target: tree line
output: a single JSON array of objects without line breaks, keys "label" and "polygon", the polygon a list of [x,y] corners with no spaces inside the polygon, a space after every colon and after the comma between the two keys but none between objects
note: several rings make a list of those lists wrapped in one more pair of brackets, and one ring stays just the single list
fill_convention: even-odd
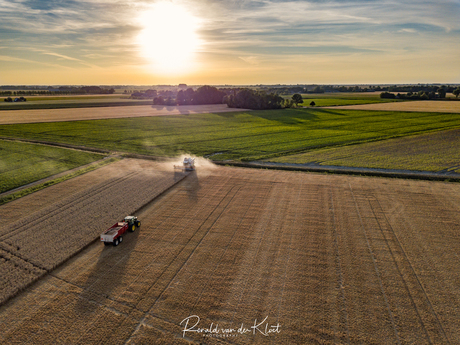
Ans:
[{"label": "tree line", "polygon": [[460,87],[457,87],[456,89],[444,87],[442,86],[436,90],[426,91],[421,90],[417,92],[410,91],[406,93],[399,93],[395,94],[390,92],[383,92],[380,94],[380,98],[385,99],[406,99],[421,100],[438,99],[442,99],[446,98],[447,92],[453,93],[457,98],[460,94]]},{"label": "tree line", "polygon": [[292,99],[285,99],[278,94],[246,88],[230,88],[218,89],[215,87],[206,85],[194,90],[190,88],[178,91],[176,97],[172,96],[164,97],[160,95],[156,96],[153,100],[153,105],[166,105],[170,106],[181,105],[221,104],[227,104],[228,107],[258,110],[287,108],[294,107],[303,102],[302,96],[299,94],[294,95]]},{"label": "tree line", "polygon": [[0,91],[0,95],[5,96],[42,96],[67,95],[73,95],[96,94],[113,94],[116,90],[112,88],[103,88],[96,86],[84,86],[82,87],[60,87],[57,89],[37,90],[33,89],[29,90],[20,90],[14,91],[10,90]]}]

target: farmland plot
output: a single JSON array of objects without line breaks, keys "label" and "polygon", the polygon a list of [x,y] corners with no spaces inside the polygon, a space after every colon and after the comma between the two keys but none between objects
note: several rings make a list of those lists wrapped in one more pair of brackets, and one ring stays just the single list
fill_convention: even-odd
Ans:
[{"label": "farmland plot", "polygon": [[458,113],[460,113],[460,102],[456,101],[428,101],[424,100],[422,101],[418,101],[396,102],[364,104],[356,105],[351,105],[337,106],[333,109],[343,109],[366,110],[393,111],[403,111],[426,112]]},{"label": "farmland plot", "polygon": [[[9,275],[17,277],[3,280],[0,298],[0,304],[20,289],[46,272],[51,270],[98,237],[100,233],[115,222],[144,205],[185,176],[183,173],[173,173],[172,169],[162,170],[159,164],[127,159],[103,168],[71,181],[60,184],[30,196],[0,207],[1,215],[8,215],[0,228],[0,251],[2,272],[7,271]],[[46,194],[54,195],[59,194],[59,198],[47,199]],[[8,254],[2,255],[3,250]],[[44,201],[49,203],[44,205]]]},{"label": "farmland plot", "polygon": [[36,343],[184,344],[193,341],[209,344],[329,344],[352,343],[378,344],[385,343],[458,343],[460,339],[460,261],[458,257],[460,222],[460,186],[453,184],[226,168],[216,168],[190,175],[138,214],[144,225],[115,248],[95,243],[0,308],[0,318],[3,328],[0,338],[2,344]]},{"label": "farmland plot", "polygon": [[315,150],[300,154],[270,159],[271,162],[315,164],[334,166],[359,167],[365,167],[381,169],[393,169],[444,172],[460,172],[460,129],[443,131],[394,139],[333,148]]}]

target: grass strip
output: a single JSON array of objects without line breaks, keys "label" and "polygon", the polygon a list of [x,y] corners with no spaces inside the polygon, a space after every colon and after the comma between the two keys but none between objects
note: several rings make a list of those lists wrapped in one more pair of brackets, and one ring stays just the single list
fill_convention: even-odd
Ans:
[{"label": "grass strip", "polygon": [[0,206],[7,203],[38,191],[50,186],[54,185],[95,170],[104,166],[122,159],[117,157],[113,157],[108,159],[105,159],[97,163],[83,168],[68,174],[64,176],[41,183],[35,185],[25,189],[0,197]]}]

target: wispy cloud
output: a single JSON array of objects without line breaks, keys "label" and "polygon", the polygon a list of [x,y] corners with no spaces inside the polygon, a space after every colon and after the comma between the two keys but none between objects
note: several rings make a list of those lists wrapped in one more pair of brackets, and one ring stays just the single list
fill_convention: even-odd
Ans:
[{"label": "wispy cloud", "polygon": [[[378,55],[407,61],[412,57],[432,59],[436,51],[441,55],[458,53],[458,41],[460,34],[460,0],[428,0],[313,0],[167,0],[187,8],[193,15],[201,19],[202,24],[199,33],[204,43],[200,49],[201,57],[218,64],[217,59],[267,70],[273,61],[305,61],[307,57],[328,60],[333,57],[354,59],[363,58],[371,59]],[[0,46],[4,62],[10,55],[11,62],[59,64],[71,68],[85,67],[102,68],[125,65],[133,66],[142,64],[136,37],[142,29],[139,17],[153,2],[166,0],[135,0],[131,1],[113,0],[49,0],[45,1],[27,0],[0,0]],[[168,28],[164,28],[163,36],[168,34]]]}]

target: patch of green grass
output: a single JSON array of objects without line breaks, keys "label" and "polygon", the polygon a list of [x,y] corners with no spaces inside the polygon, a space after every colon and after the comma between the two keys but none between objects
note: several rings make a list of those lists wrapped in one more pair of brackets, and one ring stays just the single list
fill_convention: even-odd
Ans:
[{"label": "patch of green grass", "polygon": [[35,144],[8,141],[0,140],[0,193],[16,188],[41,179],[75,168],[103,158],[101,154],[90,153],[67,149]]},{"label": "patch of green grass", "polygon": [[380,140],[447,129],[460,128],[460,114],[377,111],[349,110],[310,108],[312,109],[290,109],[210,114],[174,115],[166,116],[49,123],[0,125],[0,136],[33,139],[80,145],[117,151],[131,152],[156,156],[170,156],[185,152],[218,160],[228,159],[249,161],[288,155],[322,148],[347,145]]},{"label": "patch of green grass", "polygon": [[113,157],[106,160],[101,161],[93,165],[91,165],[65,175],[59,178],[53,179],[21,190],[4,196],[0,197],[0,205],[10,202],[17,199],[45,188],[70,179],[86,173],[92,171],[116,161],[121,159]]}]

